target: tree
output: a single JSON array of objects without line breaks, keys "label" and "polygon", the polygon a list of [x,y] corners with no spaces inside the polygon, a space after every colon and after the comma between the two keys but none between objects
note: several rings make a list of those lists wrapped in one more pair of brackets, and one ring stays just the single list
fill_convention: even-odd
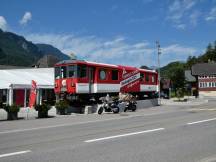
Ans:
[{"label": "tree", "polygon": [[175,91],[175,94],[178,89],[183,89],[184,87],[185,81],[184,68],[182,66],[178,66],[173,68],[172,69],[169,74],[169,78],[171,79],[173,87]]},{"label": "tree", "polygon": [[213,48],[211,43],[209,43],[207,47],[207,52],[213,51],[212,50]]},{"label": "tree", "polygon": [[186,63],[186,67],[189,69],[190,69],[192,65],[196,64],[198,60],[197,59],[195,56],[189,56]]}]

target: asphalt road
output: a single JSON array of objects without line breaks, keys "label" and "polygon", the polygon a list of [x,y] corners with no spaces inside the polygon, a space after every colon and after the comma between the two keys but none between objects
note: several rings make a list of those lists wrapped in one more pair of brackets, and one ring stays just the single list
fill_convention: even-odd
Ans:
[{"label": "asphalt road", "polygon": [[10,121],[0,122],[0,161],[9,162],[34,162],[38,161],[45,162],[76,161],[87,162],[109,162],[113,161],[134,162],[176,162],[196,162],[200,161],[205,162],[211,162],[216,161],[216,101],[210,101],[209,103],[198,106],[164,106],[141,110],[135,113],[130,112],[119,114],[87,115],[66,116],[55,118],[31,120]]}]

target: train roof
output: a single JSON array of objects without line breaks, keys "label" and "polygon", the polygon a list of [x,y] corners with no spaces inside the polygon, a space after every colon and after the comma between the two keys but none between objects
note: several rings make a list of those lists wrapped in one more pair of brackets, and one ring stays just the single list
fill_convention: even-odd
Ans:
[{"label": "train roof", "polygon": [[61,61],[55,64],[55,66],[60,66],[64,64],[83,64],[95,66],[111,67],[114,68],[123,68],[131,70],[133,70],[137,69],[144,72],[151,72],[156,73],[156,71],[154,70],[145,69],[141,69],[136,67],[128,66],[117,65],[102,63],[95,62],[82,60],[64,60],[62,61]]}]

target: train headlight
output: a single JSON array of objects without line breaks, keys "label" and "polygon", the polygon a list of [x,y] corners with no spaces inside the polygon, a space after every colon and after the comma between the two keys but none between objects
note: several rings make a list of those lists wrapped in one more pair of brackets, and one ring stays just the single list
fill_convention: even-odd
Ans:
[{"label": "train headlight", "polygon": [[66,80],[62,80],[62,86],[66,86]]}]

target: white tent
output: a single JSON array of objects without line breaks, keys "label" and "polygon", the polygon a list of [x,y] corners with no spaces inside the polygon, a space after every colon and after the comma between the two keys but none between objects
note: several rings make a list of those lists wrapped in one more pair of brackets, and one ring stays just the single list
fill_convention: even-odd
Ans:
[{"label": "white tent", "polygon": [[[4,70],[0,70],[0,89],[6,89],[8,93],[7,98],[7,102],[10,104],[14,103],[13,102],[13,90],[16,89],[24,89],[25,91],[25,96],[26,94],[26,89],[30,89],[31,87],[31,82],[32,80],[36,81],[38,91],[40,91],[40,89],[53,89],[54,87],[54,68],[33,68],[29,69],[14,69]],[[39,93],[38,93],[39,95],[41,94]],[[39,96],[38,96],[39,98],[41,97]]]},{"label": "white tent", "polygon": [[14,89],[18,88],[30,88],[31,86],[31,81],[34,80],[37,82],[37,87],[40,88],[54,88],[54,68],[33,68],[29,69],[16,69],[4,70],[0,70],[0,89],[9,89],[12,85]]}]

